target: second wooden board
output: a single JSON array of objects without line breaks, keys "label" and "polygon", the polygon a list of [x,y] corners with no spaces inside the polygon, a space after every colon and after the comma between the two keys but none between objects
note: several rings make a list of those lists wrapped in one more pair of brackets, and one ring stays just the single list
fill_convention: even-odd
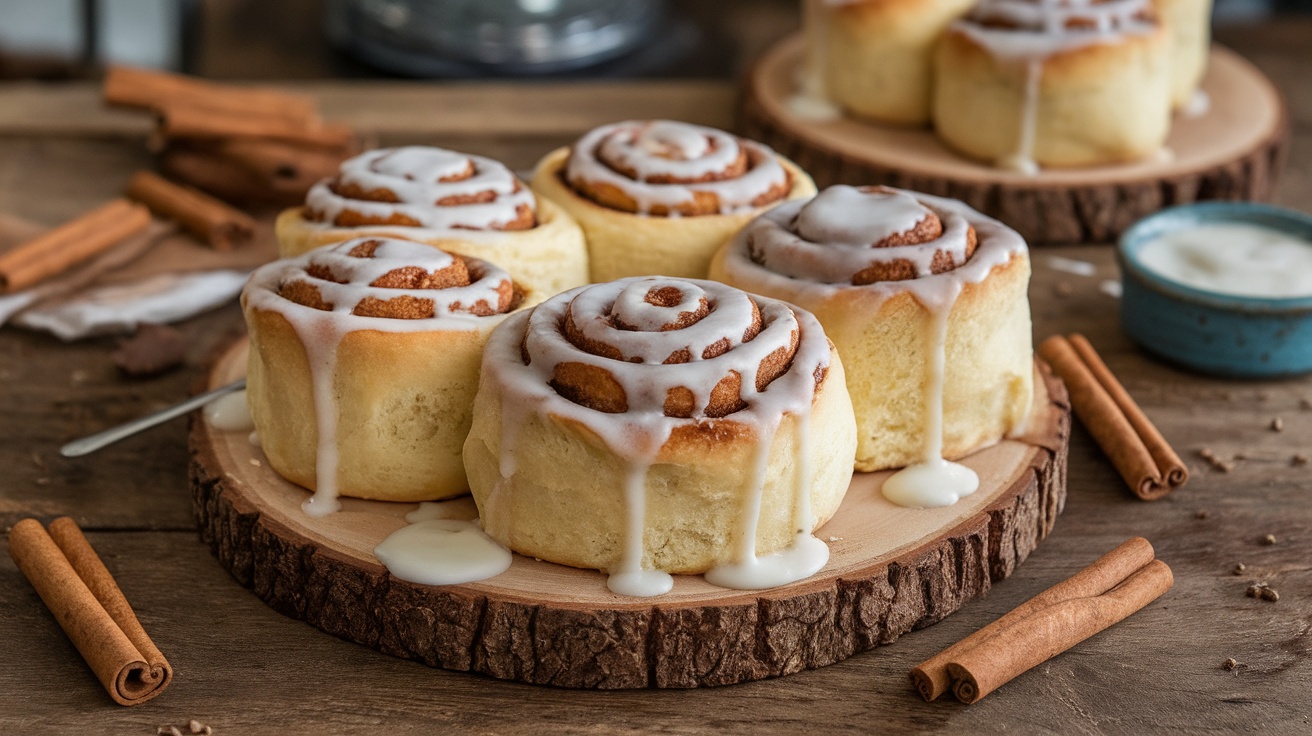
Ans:
[{"label": "second wooden board", "polygon": [[1263,200],[1273,191],[1289,135],[1284,105],[1274,85],[1254,66],[1231,51],[1214,46],[1201,88],[1210,102],[1204,114],[1194,116],[1176,115],[1162,156],[1121,165],[1066,169],[1046,169],[1033,176],[1004,170],[962,157],[946,147],[930,129],[877,124],[850,118],[819,122],[798,116],[789,106],[804,53],[803,39],[796,35],[777,44],[754,65],[741,103],[740,122],[745,135],[770,145],[802,166],[822,188],[833,184],[883,184],[958,199],[1018,230],[1031,244],[1109,242],[1133,222],[1164,207],[1203,200]]}]

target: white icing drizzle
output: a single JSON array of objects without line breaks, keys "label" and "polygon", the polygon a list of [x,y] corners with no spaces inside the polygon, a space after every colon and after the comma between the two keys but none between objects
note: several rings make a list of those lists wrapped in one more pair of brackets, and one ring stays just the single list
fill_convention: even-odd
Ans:
[{"label": "white icing drizzle", "polygon": [[420,502],[418,508],[405,514],[406,521],[413,523],[424,521],[440,519],[449,519],[465,521],[476,521],[478,517],[478,510],[471,497],[463,496],[455,499],[434,502],[428,501]]},{"label": "white icing drizzle", "polygon": [[508,569],[512,561],[512,553],[488,537],[474,522],[454,519],[429,519],[408,525],[391,534],[375,548],[374,553],[392,575],[402,580],[427,585],[450,585],[478,581],[496,576]]},{"label": "white icing drizzle", "polygon": [[207,422],[216,429],[223,431],[239,431],[250,432],[254,427],[247,403],[246,391],[242,390],[227,394],[211,402],[204,407],[203,414]]},{"label": "white icing drizzle", "polygon": [[[788,175],[774,152],[762,144],[742,139],[720,130],[674,121],[627,121],[599,127],[584,135],[573,147],[564,171],[567,181],[576,188],[586,183],[611,185],[633,197],[640,214],[648,214],[659,206],[671,211],[695,201],[697,194],[710,194],[717,198],[721,215],[756,210],[755,201],[764,194],[787,184]],[[747,169],[741,177],[694,183],[659,183],[666,179],[691,180],[721,172],[738,159],[740,151],[746,153]],[[617,171],[616,167],[631,171],[632,177]]]},{"label": "white icing drizzle", "polygon": [[[930,354],[925,377],[925,441],[920,462],[891,477],[883,486],[888,500],[903,506],[924,507],[947,505],[975,490],[979,482],[972,470],[942,459],[942,402],[946,336],[949,316],[964,285],[982,283],[992,270],[1027,250],[1023,239],[1013,230],[957,201],[899,190],[856,189],[837,184],[809,200],[789,201],[756,218],[729,243],[723,263],[727,275],[742,282],[763,284],[776,293],[801,292],[819,301],[834,296],[842,289],[863,288],[883,300],[908,292],[932,314],[926,339]],[[899,260],[915,265],[916,278],[852,286],[853,276],[864,268]],[[890,235],[904,233],[927,216],[937,216],[943,225],[940,237],[912,245],[871,247]],[[955,268],[934,274],[929,267],[935,253],[951,254]],[[968,229],[976,232],[977,247],[968,260],[964,254]]]},{"label": "white icing drizzle", "polygon": [[1208,93],[1204,90],[1200,89],[1196,89],[1192,94],[1189,99],[1181,109],[1182,116],[1189,119],[1204,117],[1211,110],[1211,99]]},{"label": "white icing drizzle", "polygon": [[[398,201],[390,202],[346,198],[336,193],[331,181],[320,181],[307,193],[306,206],[330,226],[347,210],[383,222],[394,214],[400,214],[418,223],[415,227],[443,231],[455,230],[494,231],[515,220],[523,206],[533,211],[536,205],[532,192],[504,165],[494,160],[432,147],[411,146],[370,151],[342,162],[337,180],[338,184],[355,186],[367,192],[389,190]],[[460,203],[443,203],[454,198],[486,197],[492,200]]]},{"label": "white icing drizzle", "polygon": [[[513,282],[502,268],[480,259],[464,258],[472,283],[443,289],[406,289],[375,286],[374,281],[396,270],[418,268],[430,274],[452,267],[455,258],[441,249],[410,241],[381,238],[360,238],[310,251],[300,257],[276,261],[256,270],[243,292],[244,308],[278,313],[292,326],[305,350],[311,377],[317,435],[315,494],[301,506],[311,516],[323,516],[339,509],[337,475],[340,453],[337,436],[339,413],[335,392],[335,377],[338,346],[345,335],[358,329],[394,333],[437,331],[468,331],[489,329],[505,317],[505,313],[480,316],[474,312],[498,308],[501,291]],[[423,300],[432,304],[432,317],[415,319],[366,316],[354,312],[367,300],[387,301],[400,298]],[[297,281],[312,285],[331,309],[321,310],[285,298],[279,290]],[[377,243],[370,256],[350,255],[357,247]],[[310,270],[325,270],[340,283],[311,275]]]},{"label": "white icing drizzle", "polygon": [[[938,251],[950,255],[957,266],[965,263],[970,225],[965,214],[954,208],[936,205],[932,199],[899,190],[870,190],[835,184],[809,200],[790,200],[759,217],[741,231],[752,258],[767,270],[796,279],[827,284],[851,283],[856,274],[868,268],[897,261],[912,263],[917,278],[931,275],[934,256]],[[938,217],[944,228],[940,238],[926,243],[880,247],[871,247],[891,236],[906,233],[927,217]]]},{"label": "white icing drizzle", "polygon": [[1151,34],[1159,27],[1152,12],[1152,0],[982,0],[966,17],[953,23],[952,29],[963,34],[1000,61],[1022,65],[1025,73],[1025,88],[1015,151],[998,159],[997,166],[1034,176],[1040,170],[1033,157],[1039,91],[1046,61],[1055,55],[1092,45],[1118,43],[1128,36]]},{"label": "white icing drizzle", "polygon": [[[829,345],[816,318],[783,302],[752,296],[717,282],[643,277],[581,287],[556,296],[530,311],[511,316],[488,340],[482,380],[502,392],[501,483],[493,491],[488,506],[508,503],[519,431],[534,417],[558,417],[588,426],[625,464],[625,517],[621,559],[610,572],[608,587],[620,595],[648,596],[666,593],[672,584],[669,574],[643,567],[647,472],[676,428],[707,421],[712,388],[731,372],[741,376],[740,397],[746,406],[723,419],[749,426],[759,447],[744,495],[734,554],[706,577],[725,587],[767,587],[806,577],[822,567],[827,556],[816,551],[809,501],[810,481],[810,466],[799,467],[794,483],[797,536],[788,551],[775,555],[758,556],[754,544],[769,447],[785,415],[794,417],[799,428],[808,424],[817,374],[829,365]],[[551,386],[556,367],[565,361],[604,369],[624,391],[628,412],[607,414],[565,399]],[[758,371],[766,357],[797,339],[791,366],[760,391],[755,388]],[[602,340],[627,358],[618,360],[585,352],[568,340],[562,327],[569,320],[590,340]],[[682,387],[692,392],[694,408],[690,419],[666,416],[664,406],[669,390]],[[704,301],[708,309],[703,317],[681,328],[661,330]],[[647,295],[678,289],[672,306],[648,309]],[[762,325],[753,339],[745,339],[755,303]],[[690,362],[666,364],[664,358],[685,350]],[[727,343],[730,348],[710,358],[703,348]],[[799,433],[799,458],[810,451],[805,431]],[[495,515],[489,507],[483,518]],[[616,321],[631,329],[616,328]]]}]

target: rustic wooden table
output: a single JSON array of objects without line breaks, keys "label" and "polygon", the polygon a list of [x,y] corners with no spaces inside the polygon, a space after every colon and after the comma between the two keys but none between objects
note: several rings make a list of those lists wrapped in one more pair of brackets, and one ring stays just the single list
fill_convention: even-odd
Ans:
[{"label": "rustic wooden table", "polygon": [[[0,732],[154,733],[157,726],[201,720],[221,734],[264,732],[556,732],[877,730],[971,732],[1139,733],[1170,730],[1312,732],[1312,708],[1305,693],[1312,665],[1312,465],[1295,465],[1295,454],[1312,454],[1312,378],[1261,383],[1202,378],[1152,360],[1129,343],[1117,326],[1117,303],[1100,285],[1117,276],[1110,248],[1083,244],[1036,251],[1032,297],[1036,338],[1071,330],[1085,332],[1192,467],[1190,484],[1161,503],[1135,501],[1081,428],[1071,442],[1069,499],[1055,531],[1014,575],[939,624],[837,665],[770,681],[699,691],[587,692],[525,686],[404,662],[334,638],[272,611],[230,577],[197,539],[186,482],[185,426],[172,423],[86,458],[67,461],[56,454],[61,443],[172,403],[186,396],[213,351],[243,329],[234,305],[181,324],[192,345],[187,369],[147,382],[122,379],[110,362],[110,338],[63,344],[45,335],[0,329],[0,528],[29,516],[71,515],[83,526],[177,673],[172,687],[154,702],[132,710],[113,705],[35,594],[6,555],[0,555],[0,638],[9,654],[0,672]],[[719,82],[544,87],[329,84],[313,86],[329,116],[349,121],[384,143],[427,142],[492,155],[520,168],[594,124],[626,117],[662,116],[730,126],[734,91]],[[921,702],[908,686],[907,669],[1081,567],[1131,534],[1147,536],[1176,573],[1175,589],[1137,615],[1019,678],[975,706]],[[119,192],[132,169],[149,164],[143,141],[148,123],[135,115],[102,110],[91,87],[0,86],[0,210],[53,224]],[[1307,210],[1312,199],[1312,22],[1296,21],[1223,31],[1221,39],[1252,59],[1278,83],[1289,103],[1295,141],[1277,200]],[[1095,278],[1073,276],[1050,267],[1054,254],[1097,264]],[[1213,471],[1196,453],[1203,446],[1235,462],[1231,473]],[[1281,591],[1276,603],[1245,597],[1246,587],[1262,580]],[[1243,663],[1231,672],[1221,666],[1228,657]]]}]

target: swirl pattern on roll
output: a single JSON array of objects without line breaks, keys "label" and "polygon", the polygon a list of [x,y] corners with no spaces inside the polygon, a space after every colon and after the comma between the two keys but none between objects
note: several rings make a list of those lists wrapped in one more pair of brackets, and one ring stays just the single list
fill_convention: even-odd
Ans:
[{"label": "swirl pattern on roll", "polygon": [[978,242],[976,230],[963,213],[898,190],[882,187],[854,187],[836,184],[810,200],[785,203],[755,220],[743,232],[747,255],[756,264],[769,271],[796,279],[818,283],[864,285],[878,282],[911,280],[950,271],[965,264],[973,256]]},{"label": "swirl pattern on roll", "polygon": [[607,208],[652,216],[730,214],[752,210],[784,199],[792,187],[791,177],[770,148],[716,129],[673,121],[625,121],[593,129],[574,145],[564,171],[564,179],[577,193]]},{"label": "swirl pattern on roll", "polygon": [[[654,277],[628,279],[587,287],[539,306],[528,319],[523,346],[524,363],[538,372],[564,399],[603,413],[651,412],[674,418],[721,418],[742,410],[794,363],[801,331],[797,314],[783,302],[758,298],[719,283]],[[817,383],[823,376],[824,365],[812,366]]]},{"label": "swirl pattern on roll", "polygon": [[523,230],[536,226],[535,200],[532,193],[506,166],[494,160],[433,147],[413,146],[370,151],[343,162],[336,178],[315,184],[307,194],[305,218],[342,227],[393,225],[439,230]]},{"label": "swirl pattern on roll", "polygon": [[313,309],[358,317],[412,320],[455,317],[472,318],[506,314],[521,298],[510,276],[503,269],[486,261],[451,254],[424,244],[389,238],[360,238],[319,249],[295,259],[274,264],[275,269],[253,283],[266,282],[268,295]]},{"label": "swirl pattern on roll", "polygon": [[998,57],[1027,59],[1044,58],[1070,49],[1111,41],[1125,35],[1150,33],[1157,27],[1157,18],[1150,0],[982,0],[966,17],[953,24]]}]

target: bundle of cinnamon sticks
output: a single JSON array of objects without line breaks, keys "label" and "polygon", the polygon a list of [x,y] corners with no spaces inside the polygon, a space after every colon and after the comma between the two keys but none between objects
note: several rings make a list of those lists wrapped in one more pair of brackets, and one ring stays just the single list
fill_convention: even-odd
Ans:
[{"label": "bundle of cinnamon sticks", "polygon": [[156,113],[158,124],[150,145],[159,155],[161,168],[171,176],[229,201],[242,203],[293,204],[301,200],[312,184],[335,173],[339,163],[356,151],[356,140],[349,127],[323,122],[313,98],[277,90],[221,85],[173,74],[121,66],[110,67],[104,81],[104,100],[111,105],[145,109]]},{"label": "bundle of cinnamon sticks", "polygon": [[12,526],[8,541],[10,555],[40,596],[114,701],[122,705],[139,705],[159,695],[169,684],[173,675],[172,667],[147,634],[112,576],[74,521],[67,516],[50,522],[48,530],[37,519],[25,519]]},{"label": "bundle of cinnamon sticks", "polygon": [[1136,612],[1166,592],[1174,582],[1169,566],[1157,559],[1149,541],[1138,537],[1129,539],[1069,579],[1051,587],[995,621],[913,669],[910,674],[913,685],[925,700],[931,701],[950,691],[960,702],[973,703],[1028,670],[1091,637]]},{"label": "bundle of cinnamon sticks", "polygon": [[1040,355],[1066,383],[1075,413],[1133,492],[1142,500],[1158,500],[1184,484],[1188,478],[1188,469],[1179,456],[1118,380],[1085,337],[1078,334],[1067,336],[1055,335],[1043,341],[1038,350]]}]

